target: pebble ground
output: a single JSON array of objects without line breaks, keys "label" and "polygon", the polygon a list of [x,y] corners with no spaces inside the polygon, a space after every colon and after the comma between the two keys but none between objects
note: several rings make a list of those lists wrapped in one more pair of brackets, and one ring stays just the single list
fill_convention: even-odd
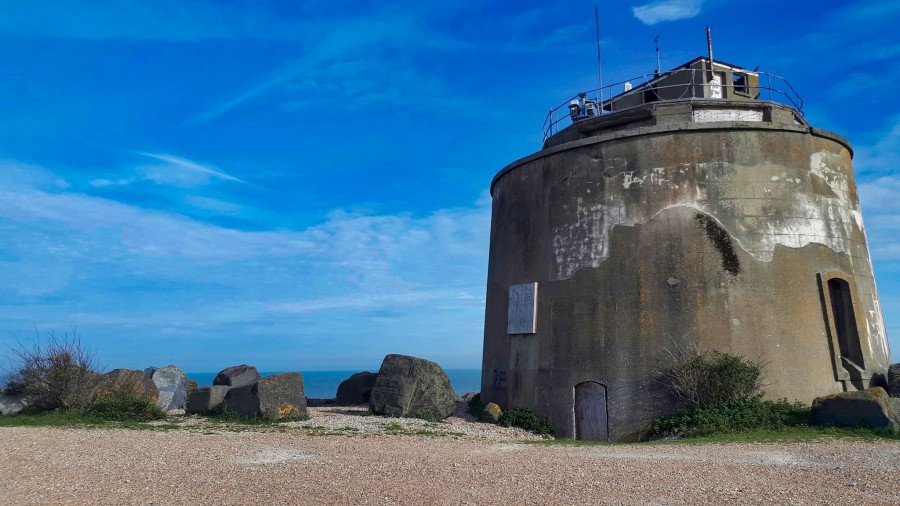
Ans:
[{"label": "pebble ground", "polygon": [[477,423],[457,415],[445,423],[364,416],[362,408],[311,408],[311,420],[273,426],[236,428],[185,417],[172,429],[171,419],[155,430],[28,427],[0,428],[0,504],[105,504],[166,505],[189,504],[237,505],[250,504],[765,504],[900,504],[900,442],[829,441],[801,443],[657,444],[570,446],[534,444],[535,437],[521,431]]}]

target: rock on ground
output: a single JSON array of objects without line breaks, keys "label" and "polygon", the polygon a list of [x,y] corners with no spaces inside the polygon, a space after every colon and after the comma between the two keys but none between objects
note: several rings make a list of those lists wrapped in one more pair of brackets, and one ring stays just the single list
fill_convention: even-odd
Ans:
[{"label": "rock on ground", "polygon": [[173,365],[169,365],[158,369],[152,368],[147,369],[155,369],[152,373],[152,379],[159,391],[159,397],[156,405],[165,412],[176,409],[181,409],[185,406],[187,395],[188,380],[185,374],[180,369]]},{"label": "rock on ground", "polygon": [[287,417],[296,417],[307,416],[307,408],[302,375],[296,372],[277,374],[262,378],[257,382],[240,387],[230,389],[226,394],[224,403],[226,408],[246,417],[275,420]]},{"label": "rock on ground", "polygon": [[492,423],[498,423],[501,415],[502,415],[502,410],[498,404],[494,403],[488,403],[484,408],[481,414],[480,420],[485,422]]},{"label": "rock on ground", "polygon": [[3,394],[0,394],[0,415],[14,415],[20,413],[29,405],[23,396]]},{"label": "rock on ground", "polygon": [[887,391],[890,396],[895,398],[900,397],[900,363],[893,364],[889,367],[887,377]]},{"label": "rock on ground", "polygon": [[382,364],[370,397],[369,407],[372,413],[391,416],[414,416],[443,419],[451,415],[459,397],[452,389],[449,378],[444,370],[436,362],[404,355],[392,354],[386,356]]},{"label": "rock on ground", "polygon": [[377,374],[366,371],[355,373],[341,383],[337,389],[336,398],[338,404],[347,405],[353,405],[368,404],[371,394],[371,392],[377,378]]},{"label": "rock on ground", "polygon": [[94,388],[92,394],[92,398],[96,399],[124,395],[143,398],[155,403],[159,400],[159,391],[153,380],[146,376],[144,372],[139,370],[119,369],[115,369],[102,375],[99,379],[98,383]]},{"label": "rock on ground", "polygon": [[223,403],[227,393],[232,388],[224,385],[214,385],[211,387],[205,387],[196,389],[189,394],[187,403],[186,412],[190,414],[197,414],[206,415],[220,413],[223,408]]},{"label": "rock on ground", "polygon": [[811,423],[815,425],[856,426],[864,426],[878,428],[900,428],[900,399],[891,398],[882,387],[874,387],[862,391],[844,392],[816,398],[813,402],[811,414]]},{"label": "rock on ground", "polygon": [[231,387],[239,387],[259,381],[261,376],[256,368],[245,364],[229,367],[220,371],[213,381],[213,386],[221,385]]}]

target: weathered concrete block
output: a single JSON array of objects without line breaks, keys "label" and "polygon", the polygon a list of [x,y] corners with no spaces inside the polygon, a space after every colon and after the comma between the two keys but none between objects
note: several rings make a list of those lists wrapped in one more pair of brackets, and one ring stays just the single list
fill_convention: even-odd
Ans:
[{"label": "weathered concrete block", "polygon": [[115,369],[100,376],[98,383],[93,389],[91,397],[95,399],[124,395],[143,398],[147,399],[151,402],[157,403],[159,396],[159,391],[153,380],[146,376],[144,372],[139,370]]},{"label": "weathered concrete block", "polygon": [[232,388],[224,385],[215,385],[211,387],[204,387],[196,389],[189,394],[186,409],[187,414],[196,414],[207,415],[221,412],[223,408],[223,403],[227,393]]},{"label": "weathered concrete block", "polygon": [[239,387],[259,381],[261,376],[255,367],[244,364],[225,368],[217,374],[213,382],[213,386],[222,385],[232,387]]},{"label": "weathered concrete block", "polygon": [[812,425],[839,426],[863,426],[877,428],[900,428],[900,399],[891,398],[882,387],[874,387],[861,391],[845,392],[817,398],[812,402],[811,421]]},{"label": "weathered concrete block", "polygon": [[28,403],[25,397],[16,395],[0,394],[0,415],[14,415],[23,411],[28,405]]},{"label": "weathered concrete block", "polygon": [[900,398],[900,363],[889,365],[887,377],[887,392],[891,397]]},{"label": "weathered concrete block", "polygon": [[257,382],[235,388],[231,388],[225,396],[224,405],[226,409],[231,410],[243,416],[275,420],[288,417],[307,416],[307,408],[303,385],[303,379],[301,373],[283,373],[262,378]]},{"label": "weathered concrete block", "polygon": [[481,416],[481,421],[491,423],[498,423],[499,419],[502,414],[502,410],[498,404],[494,403],[490,403],[484,407]]},{"label": "weathered concrete block", "polygon": [[165,366],[152,371],[152,379],[159,391],[159,397],[157,401],[157,406],[165,412],[176,409],[180,409],[184,408],[187,398],[187,391],[188,381],[186,375],[180,369],[173,365]]},{"label": "weathered concrete block", "polygon": [[449,378],[446,373],[437,363],[419,358],[402,355],[392,354],[386,356],[383,362],[371,394],[369,405],[371,411],[376,414],[392,416],[418,416],[443,419],[452,414],[459,396],[452,389]]},{"label": "weathered concrete block", "polygon": [[371,392],[377,378],[377,373],[365,372],[355,373],[341,383],[337,389],[336,398],[339,405],[355,405],[366,404],[370,401]]}]

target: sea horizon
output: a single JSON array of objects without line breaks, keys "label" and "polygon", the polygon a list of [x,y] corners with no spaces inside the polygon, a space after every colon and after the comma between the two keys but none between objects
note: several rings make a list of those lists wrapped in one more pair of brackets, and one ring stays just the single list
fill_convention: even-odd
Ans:
[{"label": "sea horizon", "polygon": [[[304,381],[304,393],[307,398],[334,398],[340,383],[361,370],[318,370],[314,371],[301,371]],[[450,379],[452,387],[457,394],[463,395],[469,392],[480,392],[481,371],[480,367],[471,369],[444,369]],[[211,385],[218,372],[186,372],[187,377],[202,387]],[[262,377],[289,371],[260,371]]]}]

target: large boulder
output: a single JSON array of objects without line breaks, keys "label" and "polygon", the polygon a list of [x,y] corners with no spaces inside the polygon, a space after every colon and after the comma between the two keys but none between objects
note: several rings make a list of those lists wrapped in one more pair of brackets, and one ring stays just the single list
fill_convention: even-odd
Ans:
[{"label": "large boulder", "polygon": [[339,385],[336,396],[337,403],[341,405],[354,405],[367,404],[370,399],[372,389],[376,381],[378,374],[365,371],[353,374]]},{"label": "large boulder", "polygon": [[189,393],[187,403],[186,412],[190,414],[198,414],[207,415],[221,412],[223,408],[223,403],[227,393],[232,388],[224,385],[215,385],[211,387],[204,387],[196,389]]},{"label": "large boulder", "polygon": [[159,397],[159,391],[153,380],[146,376],[144,372],[139,370],[115,369],[100,376],[97,384],[93,389],[92,398],[97,399],[122,396],[137,397],[144,398],[155,404]]},{"label": "large boulder", "polygon": [[20,413],[29,405],[25,397],[18,395],[0,394],[0,415],[14,415]]},{"label": "large boulder", "polygon": [[218,373],[213,382],[214,387],[218,385],[233,387],[239,387],[259,381],[261,377],[256,368],[245,364],[226,368]]},{"label": "large boulder", "polygon": [[224,405],[228,410],[247,417],[273,420],[296,417],[307,416],[306,398],[304,394],[303,379],[301,373],[282,373],[261,378],[258,382],[230,389],[225,396]]},{"label": "large boulder", "polygon": [[887,391],[890,396],[895,398],[900,397],[900,363],[890,365],[887,376]]},{"label": "large boulder", "polygon": [[183,371],[172,365],[152,370],[152,379],[159,391],[159,397],[157,401],[157,406],[165,412],[184,408],[187,398],[187,390],[189,382]]},{"label": "large boulder", "polygon": [[392,416],[413,416],[427,418],[445,419],[452,414],[459,396],[452,389],[449,378],[446,373],[437,363],[416,357],[394,354],[390,354],[385,357],[372,390],[369,405],[370,410],[376,414]]},{"label": "large boulder", "polygon": [[810,420],[813,425],[838,426],[862,426],[878,428],[900,428],[900,399],[891,398],[882,387],[874,387],[865,390],[839,393],[817,398],[813,401]]}]

